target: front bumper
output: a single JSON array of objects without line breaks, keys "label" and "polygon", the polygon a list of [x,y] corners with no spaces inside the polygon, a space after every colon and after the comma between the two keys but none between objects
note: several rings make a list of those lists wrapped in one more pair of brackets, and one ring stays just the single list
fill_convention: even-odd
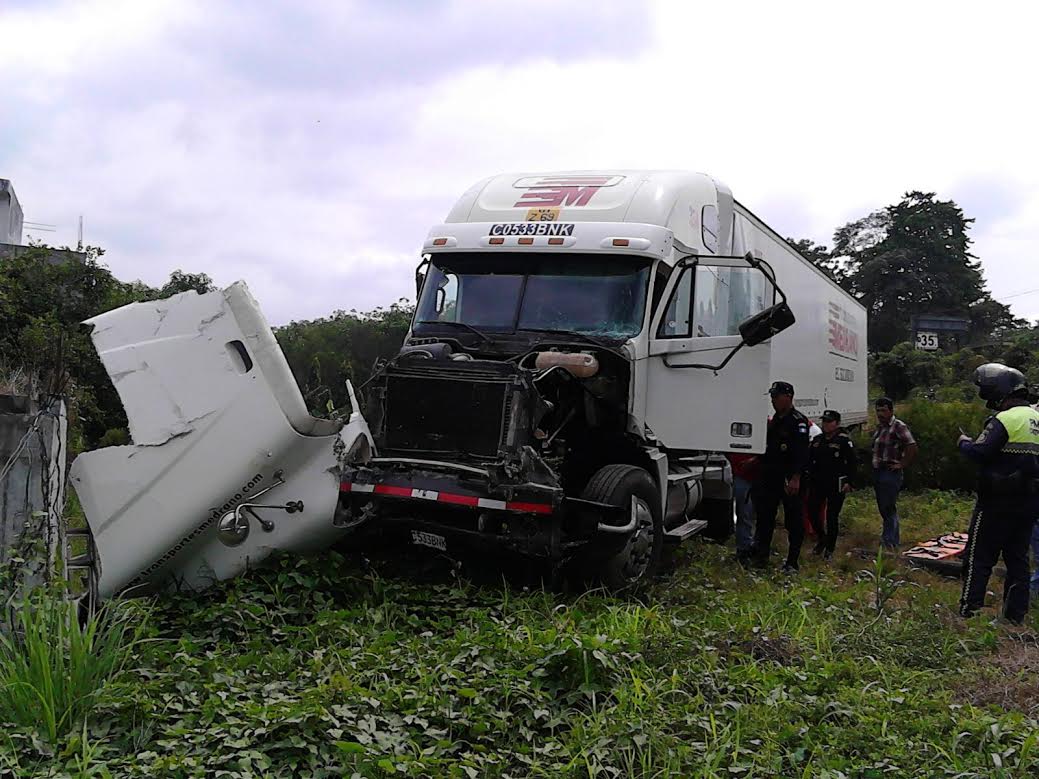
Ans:
[{"label": "front bumper", "polygon": [[348,467],[343,473],[336,524],[351,531],[351,546],[364,546],[365,539],[381,538],[402,543],[416,543],[463,555],[496,551],[561,562],[587,548],[606,555],[622,548],[634,527],[625,508],[590,502],[566,496],[561,488],[529,482],[495,483],[489,473],[478,468],[447,463],[385,460],[365,466]]}]

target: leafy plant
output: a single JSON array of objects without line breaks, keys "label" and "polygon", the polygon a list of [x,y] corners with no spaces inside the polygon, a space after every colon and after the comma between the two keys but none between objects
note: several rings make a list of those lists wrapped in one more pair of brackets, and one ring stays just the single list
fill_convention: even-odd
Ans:
[{"label": "leafy plant", "polygon": [[33,594],[13,611],[9,633],[0,633],[0,720],[40,731],[51,744],[79,727],[96,702],[96,696],[104,684],[123,669],[141,629],[141,608],[111,608],[80,622],[77,603],[66,599],[59,591]]},{"label": "leafy plant", "polygon": [[886,559],[884,548],[880,546],[877,552],[872,569],[865,569],[860,572],[860,577],[872,583],[872,602],[878,616],[882,616],[888,603],[900,587],[907,582],[899,576],[897,568]]}]

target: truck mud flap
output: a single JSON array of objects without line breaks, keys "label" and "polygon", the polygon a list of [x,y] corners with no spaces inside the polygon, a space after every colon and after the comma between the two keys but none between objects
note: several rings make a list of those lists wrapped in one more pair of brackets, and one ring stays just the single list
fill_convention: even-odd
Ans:
[{"label": "truck mud flap", "polygon": [[[225,290],[201,295],[190,291],[161,301],[132,304],[89,320],[96,349],[125,407],[133,444],[96,450],[78,456],[69,473],[97,547],[100,597],[167,586],[196,590],[240,573],[278,550],[300,552],[327,547],[343,532],[333,524],[344,453],[373,449],[366,421],[356,411],[346,425],[311,417],[277,342],[245,284],[240,281]],[[217,538],[220,519],[238,508],[240,537],[232,547]]]}]

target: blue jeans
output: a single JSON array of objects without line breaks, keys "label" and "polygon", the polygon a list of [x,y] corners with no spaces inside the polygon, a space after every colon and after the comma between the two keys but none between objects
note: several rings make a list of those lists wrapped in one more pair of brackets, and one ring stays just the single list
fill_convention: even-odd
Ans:
[{"label": "blue jeans", "polygon": [[899,523],[896,501],[903,484],[903,474],[901,470],[890,470],[874,469],[874,483],[877,506],[883,522],[883,528],[881,541],[886,546],[896,546],[900,544]]},{"label": "blue jeans", "polygon": [[1031,545],[1033,557],[1033,564],[1034,568],[1031,577],[1031,589],[1033,593],[1039,594],[1039,521],[1036,521],[1032,528],[1031,539]]},{"label": "blue jeans", "polygon": [[755,516],[753,504],[750,497],[751,483],[738,476],[734,476],[733,481],[734,498],[736,517],[735,535],[737,553],[750,552],[753,546],[754,538]]}]

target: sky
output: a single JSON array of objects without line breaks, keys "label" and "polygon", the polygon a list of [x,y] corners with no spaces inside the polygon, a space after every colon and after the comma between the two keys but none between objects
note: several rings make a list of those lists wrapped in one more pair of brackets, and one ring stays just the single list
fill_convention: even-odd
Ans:
[{"label": "sky", "polygon": [[11,178],[28,220],[57,226],[55,232],[25,231],[51,245],[75,245],[82,214],[85,243],[106,248],[103,260],[118,278],[161,285],[173,269],[208,273],[220,287],[244,278],[273,324],[383,306],[412,295],[422,239],[472,183],[498,172],[609,168],[667,168],[709,172],[782,235],[830,244],[834,229],[919,189],[956,201],[974,221],[971,234],[992,294],[1024,318],[1039,319],[1039,162],[1035,84],[1039,61],[1033,35],[1039,13],[1028,3],[926,2],[735,2],[572,0],[540,3],[488,0],[299,0],[291,3],[212,0],[0,0],[0,178]]}]

